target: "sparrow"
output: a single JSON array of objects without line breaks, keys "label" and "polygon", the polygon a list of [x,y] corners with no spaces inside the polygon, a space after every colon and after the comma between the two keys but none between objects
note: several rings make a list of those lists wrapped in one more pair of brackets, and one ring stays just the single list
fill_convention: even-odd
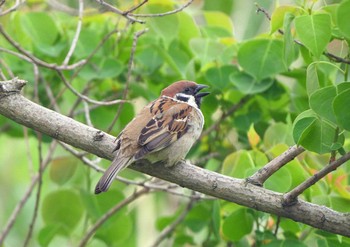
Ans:
[{"label": "sparrow", "polygon": [[159,162],[163,163],[167,167],[171,167],[181,160],[183,160],[196,140],[200,137],[204,123],[204,118],[200,108],[203,97],[210,93],[204,92],[200,93],[200,91],[208,86],[189,81],[183,80],[174,83],[162,90],[160,97],[153,101],[143,108],[131,122],[121,131],[116,140],[116,146],[114,150],[116,154],[111,164],[97,184],[95,190],[95,194],[107,191],[115,177],[120,171],[134,162],[142,159],[146,159],[152,163]]}]

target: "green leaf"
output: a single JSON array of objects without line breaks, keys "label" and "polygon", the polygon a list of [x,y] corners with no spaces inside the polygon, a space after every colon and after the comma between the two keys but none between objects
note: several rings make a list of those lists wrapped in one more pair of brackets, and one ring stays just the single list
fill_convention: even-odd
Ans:
[{"label": "green leaf", "polygon": [[224,220],[222,228],[222,232],[224,236],[228,239],[232,241],[238,241],[246,235],[250,233],[252,231],[253,225],[253,219],[252,215],[247,212],[247,209],[243,208],[241,208],[235,211]]},{"label": "green leaf", "polygon": [[[311,115],[315,115],[312,111],[308,111],[299,115],[294,122],[293,129],[293,136],[296,143],[311,151],[316,152],[320,154],[331,152],[333,148],[335,140],[335,136],[338,132],[335,127],[328,122]],[[344,142],[344,136],[342,133],[337,139],[336,143],[341,143],[341,146]]]},{"label": "green leaf", "polygon": [[349,108],[350,104],[350,89],[346,89],[348,90],[343,91],[334,98],[333,104],[333,108],[336,119],[340,126],[349,131],[350,131],[350,112]]},{"label": "green leaf", "polygon": [[[270,24],[270,34],[271,34],[277,31],[278,29],[282,28],[284,22],[287,14],[293,15],[293,16],[302,11],[297,7],[296,6],[284,5],[285,6],[280,6],[274,10],[274,11],[272,14]],[[286,32],[286,29],[284,29],[284,32]]]},{"label": "green leaf", "polygon": [[318,61],[310,64],[307,69],[306,80],[306,84],[307,92],[309,96],[315,91],[320,88],[325,87],[331,85],[336,85],[337,83],[336,81],[337,73],[340,72],[344,75],[344,71],[338,66],[333,63],[322,61]]},{"label": "green leaf", "polygon": [[211,213],[211,206],[212,202],[203,202],[199,203],[194,206],[186,217],[184,222],[186,226],[188,226],[192,231],[197,232],[198,232],[207,226],[211,219],[212,214]]},{"label": "green leaf", "polygon": [[340,30],[346,37],[349,41],[350,39],[350,28],[349,21],[348,17],[350,12],[350,1],[344,1],[338,6],[337,11],[337,23]]},{"label": "green leaf", "polygon": [[231,65],[226,65],[224,66],[218,67],[214,67],[210,68],[206,71],[205,76],[206,80],[213,86],[218,88],[221,89],[227,88],[228,85],[230,85],[230,74],[237,68]]},{"label": "green leaf", "polygon": [[278,73],[282,72],[286,70],[286,65],[284,61],[283,50],[283,43],[281,40],[271,39],[256,39],[245,42],[239,49],[238,54],[238,61],[245,71],[252,75],[252,76],[258,80],[273,76]]},{"label": "green leaf", "polygon": [[284,37],[284,44],[283,42],[284,48],[284,53],[285,63],[289,66],[295,59],[295,44],[294,39],[291,32],[291,26],[293,19],[294,21],[295,16],[290,13],[286,13],[283,24],[284,34],[283,39]]},{"label": "green leaf", "polygon": [[46,225],[45,227],[41,229],[38,235],[38,241],[40,245],[40,246],[47,247],[55,236],[56,235],[60,233],[60,224],[49,224],[51,225]]},{"label": "green leaf", "polygon": [[284,143],[290,146],[294,144],[292,133],[291,125],[288,125],[284,123],[278,122],[280,123],[275,123],[270,125],[265,132],[263,140],[264,140],[264,145],[268,148],[272,147],[278,144]]},{"label": "green leaf", "polygon": [[73,157],[64,157],[60,158],[55,158],[52,162],[50,166],[50,170],[49,174],[52,181],[53,181],[59,185],[62,185],[68,181],[74,174],[76,170],[77,166],[77,159]]},{"label": "green leaf", "polygon": [[[179,25],[178,16],[176,15],[167,15],[160,18],[150,18],[147,22],[151,30],[151,34],[159,36],[165,41],[169,44],[170,42],[178,36],[179,29]],[[146,5],[145,10],[149,13],[163,13],[169,11],[171,11],[173,7],[171,4],[165,3],[151,3]]]},{"label": "green leaf", "polygon": [[124,68],[124,65],[118,60],[113,58],[109,58],[107,57],[106,59],[102,59],[102,60],[97,71],[93,71],[97,74],[97,78],[101,79],[110,78],[116,77],[121,74]]},{"label": "green leaf", "polygon": [[277,171],[264,183],[264,187],[267,189],[278,192],[283,193],[287,192],[290,190],[292,183],[292,177],[290,173],[287,169],[283,169],[283,168]]},{"label": "green leaf", "polygon": [[319,57],[325,49],[331,37],[331,19],[329,14],[317,14],[313,15],[308,15],[296,17],[295,22],[295,26],[297,34],[301,41],[311,52],[314,56]]},{"label": "green leaf", "polygon": [[310,95],[310,108],[316,113],[322,117],[334,123],[336,123],[336,119],[334,114],[333,111],[332,103],[334,99],[336,96],[336,88],[333,86],[329,86],[317,90]]},{"label": "green leaf", "polygon": [[217,60],[219,60],[225,48],[221,43],[211,40],[203,38],[195,38],[190,40],[190,48],[191,50],[194,54],[196,58],[200,60],[202,66],[205,65],[210,62]]},{"label": "green leaf", "polygon": [[216,11],[205,11],[204,13],[204,17],[207,25],[210,26],[214,26],[219,27],[225,29],[232,37],[233,31],[233,25],[231,20],[229,16],[222,12]]},{"label": "green leaf", "polygon": [[219,240],[220,237],[220,223],[221,219],[220,212],[220,203],[217,199],[213,204],[212,214],[213,230],[213,231],[215,235]]},{"label": "green leaf", "polygon": [[239,91],[245,94],[254,94],[263,92],[267,90],[273,85],[274,81],[272,78],[267,78],[262,80],[258,80],[246,73],[237,70],[237,71],[232,73],[230,76],[230,81],[236,86]]},{"label": "green leaf", "polygon": [[70,234],[77,225],[83,215],[82,204],[78,195],[70,190],[60,190],[58,191],[52,192],[45,197],[43,201],[42,210],[42,216],[45,224],[49,225],[53,225],[57,224],[61,225],[60,232],[66,234]]},{"label": "green leaf", "polygon": [[21,21],[22,26],[23,30],[31,39],[34,45],[38,47],[43,44],[50,45],[54,44],[59,35],[58,30],[54,21],[47,13],[43,12],[29,12],[22,16]]},{"label": "green leaf", "polygon": [[189,43],[192,38],[197,38],[201,36],[200,30],[195,21],[193,16],[192,16],[185,12],[179,12],[178,14],[177,12],[179,24],[179,32],[178,36],[180,41],[187,47],[189,47]]},{"label": "green leaf", "polygon": [[253,168],[257,167],[261,167],[268,162],[268,160],[265,154],[261,152],[257,151],[251,151],[241,150],[236,152],[232,153],[226,157],[223,163],[222,173],[226,175],[231,176],[237,178],[245,178],[251,175]]}]

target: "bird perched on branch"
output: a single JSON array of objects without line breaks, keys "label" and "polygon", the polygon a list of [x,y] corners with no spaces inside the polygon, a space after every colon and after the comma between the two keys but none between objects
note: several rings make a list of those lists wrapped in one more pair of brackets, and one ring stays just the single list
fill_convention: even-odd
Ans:
[{"label": "bird perched on branch", "polygon": [[191,81],[178,81],[163,89],[159,98],[150,103],[141,110],[138,114],[124,129],[117,137],[115,150],[116,154],[114,159],[109,167],[99,181],[95,189],[95,194],[107,191],[118,172],[125,168],[137,160],[146,159],[153,163],[161,161],[168,167],[175,165],[179,161],[184,159],[191,147],[201,134],[204,122],[203,114],[200,109],[202,98],[210,93],[199,91],[208,87]]}]

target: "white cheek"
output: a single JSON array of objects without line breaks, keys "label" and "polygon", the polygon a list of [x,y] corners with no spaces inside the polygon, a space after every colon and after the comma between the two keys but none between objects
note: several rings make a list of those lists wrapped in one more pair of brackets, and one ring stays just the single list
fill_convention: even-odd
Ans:
[{"label": "white cheek", "polygon": [[190,96],[188,102],[187,103],[192,106],[198,108],[196,102],[195,103],[195,98],[192,96]]}]

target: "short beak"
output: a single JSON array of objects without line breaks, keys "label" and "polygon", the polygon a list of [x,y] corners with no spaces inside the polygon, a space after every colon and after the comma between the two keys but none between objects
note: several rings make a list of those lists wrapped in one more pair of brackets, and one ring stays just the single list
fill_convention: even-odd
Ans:
[{"label": "short beak", "polygon": [[210,94],[209,92],[198,93],[199,91],[205,88],[209,88],[208,87],[207,85],[199,84],[196,86],[195,95],[196,98],[201,98]]}]

